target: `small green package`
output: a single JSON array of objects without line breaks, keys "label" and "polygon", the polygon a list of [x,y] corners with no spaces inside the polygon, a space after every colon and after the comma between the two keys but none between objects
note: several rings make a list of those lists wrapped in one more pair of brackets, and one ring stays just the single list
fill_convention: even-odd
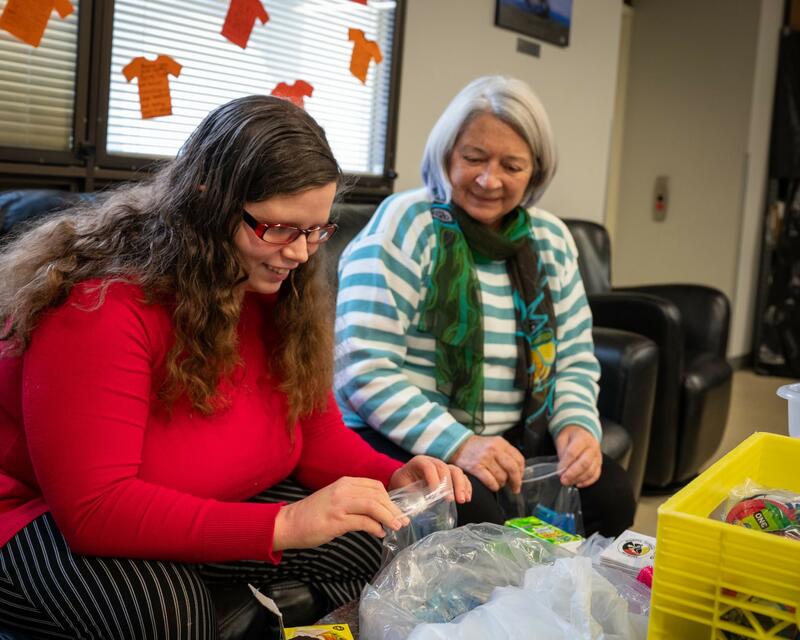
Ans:
[{"label": "small green package", "polygon": [[529,516],[510,519],[505,522],[506,526],[516,528],[541,541],[556,545],[560,548],[565,550],[571,553],[575,553],[583,541],[583,537],[569,533],[534,516]]}]

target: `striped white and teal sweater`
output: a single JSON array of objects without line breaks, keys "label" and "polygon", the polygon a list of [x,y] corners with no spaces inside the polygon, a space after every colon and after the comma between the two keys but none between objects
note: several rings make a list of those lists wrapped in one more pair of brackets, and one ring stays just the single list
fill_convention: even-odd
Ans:
[{"label": "striped white and teal sweater", "polygon": [[[458,411],[449,412],[447,398],[436,390],[434,367],[435,341],[430,335],[419,331],[420,311],[426,296],[436,239],[429,204],[423,189],[395,194],[382,203],[370,221],[346,248],[340,260],[336,326],[336,396],[348,427],[371,426],[403,448],[415,454],[427,454],[447,460],[473,432],[459,422]],[[600,439],[601,433],[596,406],[600,368],[593,352],[592,320],[577,264],[577,249],[565,225],[551,214],[533,207],[530,212],[537,249],[545,265],[557,318],[556,386],[554,412],[548,425],[553,436],[570,423],[584,427]],[[503,261],[476,265],[484,316],[484,435],[501,434],[520,421],[523,392],[514,387],[516,359],[516,321],[510,281]]]}]

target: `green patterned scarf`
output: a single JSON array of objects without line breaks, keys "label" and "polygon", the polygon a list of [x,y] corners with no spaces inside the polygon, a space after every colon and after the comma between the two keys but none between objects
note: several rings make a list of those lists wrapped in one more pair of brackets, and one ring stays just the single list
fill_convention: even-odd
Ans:
[{"label": "green patterned scarf", "polygon": [[498,232],[475,220],[455,204],[432,204],[432,212],[437,239],[427,296],[422,307],[419,329],[434,336],[436,340],[435,358],[437,389],[449,397],[449,407],[464,410],[472,419],[468,427],[476,433],[483,432],[483,378],[484,350],[483,318],[479,284],[474,264],[505,259],[511,282],[518,321],[516,335],[518,350],[515,387],[526,390],[521,423],[542,432],[552,412],[555,372],[556,337],[554,309],[543,263],[538,257],[527,211],[521,206],[505,216]]}]

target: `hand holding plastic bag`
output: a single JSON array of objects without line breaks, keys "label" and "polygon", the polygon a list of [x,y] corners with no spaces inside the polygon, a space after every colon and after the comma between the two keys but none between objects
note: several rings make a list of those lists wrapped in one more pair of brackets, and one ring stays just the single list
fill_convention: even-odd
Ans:
[{"label": "hand holding plastic bag", "polygon": [[516,495],[506,488],[499,494],[502,506],[508,518],[534,516],[569,533],[583,535],[582,513],[579,493],[576,487],[562,485],[558,470],[558,458],[554,456],[527,459],[523,475],[521,492]]},{"label": "hand holding plastic bag", "polygon": [[449,530],[455,527],[457,516],[452,484],[450,477],[446,475],[435,489],[430,489],[425,481],[418,481],[404,487],[390,491],[389,496],[392,501],[411,522],[397,531],[386,528],[383,543],[382,567],[401,550],[434,532]]}]

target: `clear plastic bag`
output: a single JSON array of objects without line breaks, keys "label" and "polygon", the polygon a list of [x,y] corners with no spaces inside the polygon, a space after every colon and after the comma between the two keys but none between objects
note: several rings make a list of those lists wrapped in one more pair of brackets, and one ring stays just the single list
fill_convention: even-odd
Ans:
[{"label": "clear plastic bag", "polygon": [[603,551],[614,542],[614,538],[605,537],[595,533],[586,540],[579,549],[577,555],[590,558],[594,569],[614,586],[619,594],[628,604],[629,613],[637,615],[648,616],[650,611],[651,589],[629,574],[619,569],[602,564],[600,558]]},{"label": "clear plastic bag", "polygon": [[382,567],[388,562],[401,550],[420,540],[431,533],[453,529],[456,523],[457,515],[451,479],[448,474],[435,489],[430,489],[425,481],[418,481],[406,486],[389,492],[390,499],[411,522],[397,531],[385,528],[386,534],[383,539],[383,548]]},{"label": "clear plastic bag", "polygon": [[404,640],[418,624],[425,622],[447,622],[487,601],[495,587],[521,584],[526,570],[533,566],[553,562],[555,558],[553,547],[537,541],[517,530],[493,524],[471,524],[451,530],[433,533],[400,552],[363,590],[360,606],[360,637],[364,640]]},{"label": "clear plastic bag", "polygon": [[748,478],[745,482],[731,489],[721,519],[729,523],[782,536],[800,540],[800,495],[787,490],[765,487]]},{"label": "clear plastic bag", "polygon": [[507,487],[499,493],[501,504],[508,518],[534,516],[569,533],[580,535],[584,534],[580,497],[577,487],[562,485],[558,471],[558,458],[555,456],[527,459],[522,480],[522,487],[519,494],[513,494]]}]

